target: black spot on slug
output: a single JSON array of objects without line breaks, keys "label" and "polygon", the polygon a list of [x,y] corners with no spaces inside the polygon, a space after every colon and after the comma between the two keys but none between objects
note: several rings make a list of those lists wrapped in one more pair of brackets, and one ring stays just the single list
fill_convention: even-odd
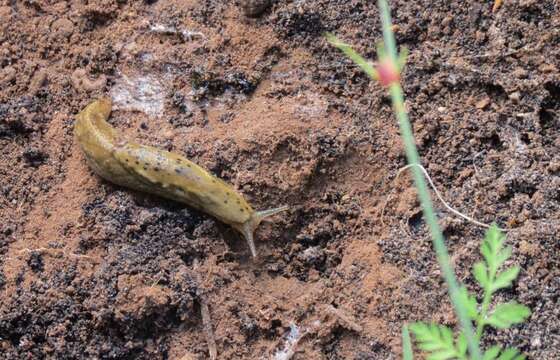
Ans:
[{"label": "black spot on slug", "polygon": [[224,204],[227,204],[228,202],[227,198],[225,201],[224,199]]},{"label": "black spot on slug", "polygon": [[145,166],[142,168],[147,171],[149,169]]},{"label": "black spot on slug", "polygon": [[239,212],[244,212],[244,209],[242,208],[238,209],[241,211]]},{"label": "black spot on slug", "polygon": [[180,168],[175,168],[175,172],[178,174],[182,174],[180,173],[182,172]]},{"label": "black spot on slug", "polygon": [[154,167],[154,171],[157,172],[160,170],[158,167]]}]

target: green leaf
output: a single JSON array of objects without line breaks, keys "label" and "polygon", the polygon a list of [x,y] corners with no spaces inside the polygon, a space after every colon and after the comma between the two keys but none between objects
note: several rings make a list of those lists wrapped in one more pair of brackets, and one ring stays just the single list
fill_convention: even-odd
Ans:
[{"label": "green leaf", "polygon": [[377,70],[365,59],[354,50],[347,44],[340,41],[337,37],[330,33],[326,33],[325,36],[329,42],[340,50],[349,58],[357,64],[365,72],[373,79],[376,80],[379,78]]},{"label": "green leaf", "polygon": [[495,224],[493,224],[486,233],[485,238],[482,243],[481,252],[487,264],[489,270],[488,274],[489,278],[493,278],[498,268],[505,260],[503,259],[506,254],[507,256],[504,258],[508,258],[507,251],[500,256],[499,253],[502,248],[505,237],[503,235]]},{"label": "green leaf", "polygon": [[435,356],[443,356],[448,353],[456,354],[453,342],[453,335],[451,330],[445,326],[434,324],[428,325],[424,323],[415,323],[410,325],[410,329],[415,336],[419,348],[424,351],[431,353]]},{"label": "green leaf", "polygon": [[483,356],[483,360],[493,360],[497,358],[501,350],[501,347],[497,345],[494,345],[485,352]]},{"label": "green leaf", "polygon": [[466,287],[462,286],[459,290],[459,297],[464,306],[467,311],[468,316],[472,319],[476,319],[478,317],[478,313],[477,309],[478,305],[476,298],[474,296],[470,295]]},{"label": "green leaf", "polygon": [[466,356],[467,350],[467,341],[465,336],[463,332],[461,332],[457,340],[456,345],[457,351],[459,356],[464,357]]},{"label": "green leaf", "polygon": [[509,246],[505,248],[497,253],[496,258],[496,269],[497,269],[511,256],[512,250]]},{"label": "green leaf", "polygon": [[509,328],[511,325],[521,323],[532,313],[529,308],[523,305],[519,304],[515,302],[510,302],[503,304],[499,304],[495,309],[486,322],[496,328],[502,329]]},{"label": "green leaf", "polygon": [[502,352],[502,353],[498,358],[497,360],[525,360],[525,356],[519,353],[517,349],[509,348]]},{"label": "green leaf", "polygon": [[483,244],[486,243],[491,247],[494,253],[496,253],[502,248],[504,239],[505,239],[504,235],[503,235],[495,223],[494,222],[488,230],[487,230]]},{"label": "green leaf", "polygon": [[432,334],[430,328],[427,324],[419,322],[410,325],[410,329],[416,338],[417,341],[422,342],[428,341],[428,340],[432,338]]},{"label": "green leaf", "polygon": [[405,324],[402,329],[402,338],[403,356],[403,360],[413,360],[413,353],[411,341],[409,332],[408,328]]},{"label": "green leaf", "polygon": [[398,56],[397,62],[399,71],[402,71],[406,63],[407,58],[409,53],[408,48],[404,47],[401,47],[401,51]]},{"label": "green leaf", "polygon": [[452,330],[445,326],[443,326],[439,325],[439,329],[443,339],[445,343],[453,347],[453,334]]},{"label": "green leaf", "polygon": [[427,360],[442,360],[455,359],[456,357],[456,353],[455,349],[447,349],[449,350],[444,350],[432,353],[427,357]]},{"label": "green leaf", "polygon": [[494,267],[495,259],[495,255],[493,252],[492,248],[488,242],[484,241],[481,247],[481,253],[483,256],[488,267],[491,271]]},{"label": "green leaf", "polygon": [[474,264],[473,269],[473,274],[475,278],[482,288],[486,288],[488,284],[489,279],[488,278],[488,269],[486,265],[482,262],[478,262]]},{"label": "green leaf", "polygon": [[506,270],[498,275],[494,281],[492,285],[492,292],[497,291],[497,290],[511,286],[512,282],[516,279],[519,273],[520,269],[517,265]]}]

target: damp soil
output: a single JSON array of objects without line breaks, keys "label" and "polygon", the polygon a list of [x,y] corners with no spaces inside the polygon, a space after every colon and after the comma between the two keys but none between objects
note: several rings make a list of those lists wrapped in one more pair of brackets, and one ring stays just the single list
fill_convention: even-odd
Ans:
[{"label": "damp soil", "polygon": [[[254,1],[181,0],[137,1],[4,1],[0,5],[0,352],[7,359],[207,359],[209,350],[201,309],[207,303],[219,359],[269,359],[294,344],[294,359],[400,359],[400,326],[417,320],[456,324],[409,174],[397,172],[406,165],[399,132],[387,94],[327,43],[321,34],[330,30],[373,61],[380,35],[378,13],[371,0]],[[560,347],[559,295],[560,291],[560,5],[554,0],[508,0],[494,13],[491,1],[398,1],[392,1],[397,41],[411,51],[402,79],[421,159],[442,194],[453,207],[481,221],[508,228],[507,242],[513,249],[512,262],[523,269],[513,287],[499,294],[500,301],[516,299],[533,310],[530,320],[507,331],[490,331],[486,341],[517,347],[533,359],[555,359]],[[227,226],[191,208],[104,182],[90,171],[73,136],[74,117],[91,99],[116,92],[124,81],[142,89],[133,107],[115,106],[110,122],[131,139],[183,154],[235,186],[257,210],[288,204],[291,210],[262,224],[256,234],[259,257],[253,260],[243,239]],[[459,279],[476,291],[469,268],[479,259],[478,249],[484,230],[455,217],[440,202],[435,205]]]}]

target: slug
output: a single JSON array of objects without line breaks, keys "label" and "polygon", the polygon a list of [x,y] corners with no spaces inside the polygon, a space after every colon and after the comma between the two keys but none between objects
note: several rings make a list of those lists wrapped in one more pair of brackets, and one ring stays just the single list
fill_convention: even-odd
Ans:
[{"label": "slug", "polygon": [[253,257],[257,257],[253,234],[263,219],[289,209],[285,206],[262,211],[255,211],[239,193],[222,180],[214,176],[201,167],[180,155],[126,140],[118,131],[107,122],[111,112],[111,98],[104,97],[89,104],[77,115],[74,127],[74,134],[90,166],[96,174],[108,181],[124,187],[156,195],[186,204],[213,216],[222,222],[231,226],[243,235],[247,242]]}]

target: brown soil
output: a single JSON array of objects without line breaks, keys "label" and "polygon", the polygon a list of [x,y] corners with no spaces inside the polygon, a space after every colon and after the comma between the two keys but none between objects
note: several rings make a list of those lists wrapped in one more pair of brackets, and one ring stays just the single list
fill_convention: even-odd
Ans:
[{"label": "brown soil", "polygon": [[[346,0],[275,1],[263,11],[256,0],[250,9],[220,0],[90,1],[1,0],[0,13],[0,349],[5,359],[153,359],[208,358],[208,348],[201,315],[201,302],[208,302],[220,359],[267,359],[284,348],[291,326],[303,331],[294,359],[399,359],[401,325],[418,320],[456,324],[409,176],[394,177],[405,164],[399,133],[386,93],[323,39],[322,32],[331,30],[373,60],[375,43],[380,40],[378,13],[372,1]],[[511,228],[507,239],[522,273],[513,288],[499,294],[500,301],[515,298],[534,310],[529,322],[507,331],[491,331],[488,340],[519,348],[534,359],[554,359],[560,346],[560,135],[560,5],[554,0],[508,0],[493,14],[491,1],[392,1],[398,42],[411,50],[403,80],[408,106],[423,161],[443,195],[456,208],[477,219]],[[260,257],[253,262],[245,244],[230,228],[190,208],[112,185],[96,177],[87,166],[72,134],[74,115],[95,97],[111,92],[123,77],[148,76],[161,82],[165,98],[162,114],[115,110],[111,122],[137,141],[182,153],[236,186],[258,210],[288,203],[292,210],[261,226],[257,234]],[[469,269],[479,259],[478,248],[484,230],[452,216],[440,203],[436,206],[460,280],[476,290]]]}]

